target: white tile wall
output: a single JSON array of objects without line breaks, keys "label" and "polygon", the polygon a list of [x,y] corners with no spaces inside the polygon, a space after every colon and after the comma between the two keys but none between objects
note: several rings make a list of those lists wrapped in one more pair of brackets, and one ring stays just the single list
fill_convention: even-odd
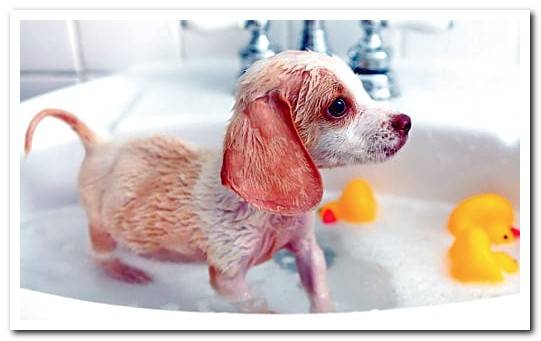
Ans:
[{"label": "white tile wall", "polygon": [[[199,30],[182,27],[178,21],[77,21],[72,23],[60,21],[22,21],[21,26],[21,99],[62,86],[73,84],[79,80],[85,80],[88,73],[109,73],[124,69],[139,63],[158,61],[181,61],[205,58],[238,58],[238,52],[246,43],[249,38],[248,33],[235,26],[218,29]],[[385,42],[392,46],[396,57],[426,61],[432,60],[445,61],[455,60],[481,63],[494,62],[518,65],[518,22],[508,21],[488,21],[457,21],[451,30],[435,34],[389,29],[384,33]],[[336,54],[345,56],[349,48],[360,39],[361,31],[357,21],[326,21],[329,45]],[[302,23],[298,21],[272,21],[270,28],[269,38],[283,49],[299,47]]]},{"label": "white tile wall", "polygon": [[21,21],[21,27],[20,54],[21,70],[26,71],[65,71],[74,69],[74,62],[68,29],[68,23],[64,21]]},{"label": "white tile wall", "polygon": [[519,21],[492,20],[491,21],[456,21],[451,29],[444,32],[433,34],[422,33],[413,31],[404,31],[404,54],[410,58],[429,60],[442,60],[449,61],[454,60],[501,64],[519,64]]},{"label": "white tile wall", "polygon": [[[219,58],[238,58],[238,53],[247,43],[250,37],[250,33],[239,27],[233,20],[230,25],[221,29],[211,29],[205,30],[192,28],[188,27],[182,31],[182,40],[184,44],[183,54],[187,60],[210,57]],[[281,50],[288,48],[288,21],[272,21],[269,26],[269,37],[274,44]]]},{"label": "white tile wall", "polygon": [[179,59],[180,55],[179,27],[178,22],[171,23],[164,21],[79,21],[78,26],[82,61],[85,68],[89,70],[112,71],[123,69],[137,63],[167,60],[168,61]]},{"label": "white tile wall", "polygon": [[183,52],[184,56],[187,60],[191,60],[208,57],[213,58],[233,58],[237,56],[238,52],[249,38],[249,33],[237,27],[228,27],[219,30],[203,31],[186,29],[182,30],[181,36],[184,43],[184,47]]}]

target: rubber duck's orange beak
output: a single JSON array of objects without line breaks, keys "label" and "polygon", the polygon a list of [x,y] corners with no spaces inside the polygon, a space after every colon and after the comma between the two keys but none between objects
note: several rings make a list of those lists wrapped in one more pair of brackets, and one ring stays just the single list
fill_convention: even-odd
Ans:
[{"label": "rubber duck's orange beak", "polygon": [[514,237],[516,238],[520,238],[520,230],[518,228],[512,227],[511,226],[511,231]]}]

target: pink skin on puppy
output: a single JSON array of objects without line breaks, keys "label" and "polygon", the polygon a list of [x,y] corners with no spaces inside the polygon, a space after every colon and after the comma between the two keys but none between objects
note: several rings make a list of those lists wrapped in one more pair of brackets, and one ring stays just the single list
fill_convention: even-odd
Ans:
[{"label": "pink skin on puppy", "polygon": [[143,283],[150,281],[152,276],[123,262],[115,252],[119,245],[141,255],[167,261],[205,261],[208,265],[211,286],[220,294],[232,301],[244,312],[267,312],[266,305],[253,297],[245,281],[246,273],[253,266],[269,260],[275,252],[283,248],[290,250],[295,256],[301,281],[310,300],[311,312],[327,312],[335,310],[326,281],[326,267],[323,254],[315,238],[313,209],[319,204],[323,191],[319,169],[387,160],[406,143],[411,122],[408,116],[380,107],[370,100],[360,81],[341,59],[311,52],[287,51],[256,63],[239,79],[233,116],[226,133],[223,150],[202,150],[174,137],[160,136],[133,139],[119,143],[100,140],[85,124],[69,113],[54,109],[44,110],[33,119],[27,131],[25,149],[30,152],[33,132],[40,120],[50,115],[63,120],[79,134],[87,152],[79,173],[79,194],[89,220],[90,238],[94,256],[105,272],[111,276],[128,282]]}]

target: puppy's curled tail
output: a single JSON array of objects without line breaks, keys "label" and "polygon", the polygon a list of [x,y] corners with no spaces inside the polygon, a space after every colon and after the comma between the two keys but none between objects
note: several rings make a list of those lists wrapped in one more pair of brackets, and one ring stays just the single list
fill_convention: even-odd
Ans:
[{"label": "puppy's curled tail", "polygon": [[37,126],[41,120],[48,116],[54,117],[63,121],[71,127],[79,136],[87,152],[89,151],[92,146],[97,142],[98,138],[96,134],[84,123],[78,119],[75,115],[60,109],[45,109],[38,113],[31,121],[27,129],[25,137],[25,154],[27,155],[31,151],[33,134]]}]

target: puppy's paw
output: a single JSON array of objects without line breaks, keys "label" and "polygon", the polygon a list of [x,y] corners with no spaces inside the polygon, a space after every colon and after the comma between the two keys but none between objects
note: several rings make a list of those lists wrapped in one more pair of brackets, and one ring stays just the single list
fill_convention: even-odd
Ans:
[{"label": "puppy's paw", "polygon": [[328,313],[335,312],[336,310],[334,303],[332,300],[328,299],[329,300],[316,300],[311,303],[310,308],[310,313]]},{"label": "puppy's paw", "polygon": [[151,282],[152,278],[142,270],[136,268],[126,264],[117,259],[113,259],[111,260],[104,261],[100,263],[100,264],[107,275],[113,278],[127,283],[134,284],[147,284]]}]

